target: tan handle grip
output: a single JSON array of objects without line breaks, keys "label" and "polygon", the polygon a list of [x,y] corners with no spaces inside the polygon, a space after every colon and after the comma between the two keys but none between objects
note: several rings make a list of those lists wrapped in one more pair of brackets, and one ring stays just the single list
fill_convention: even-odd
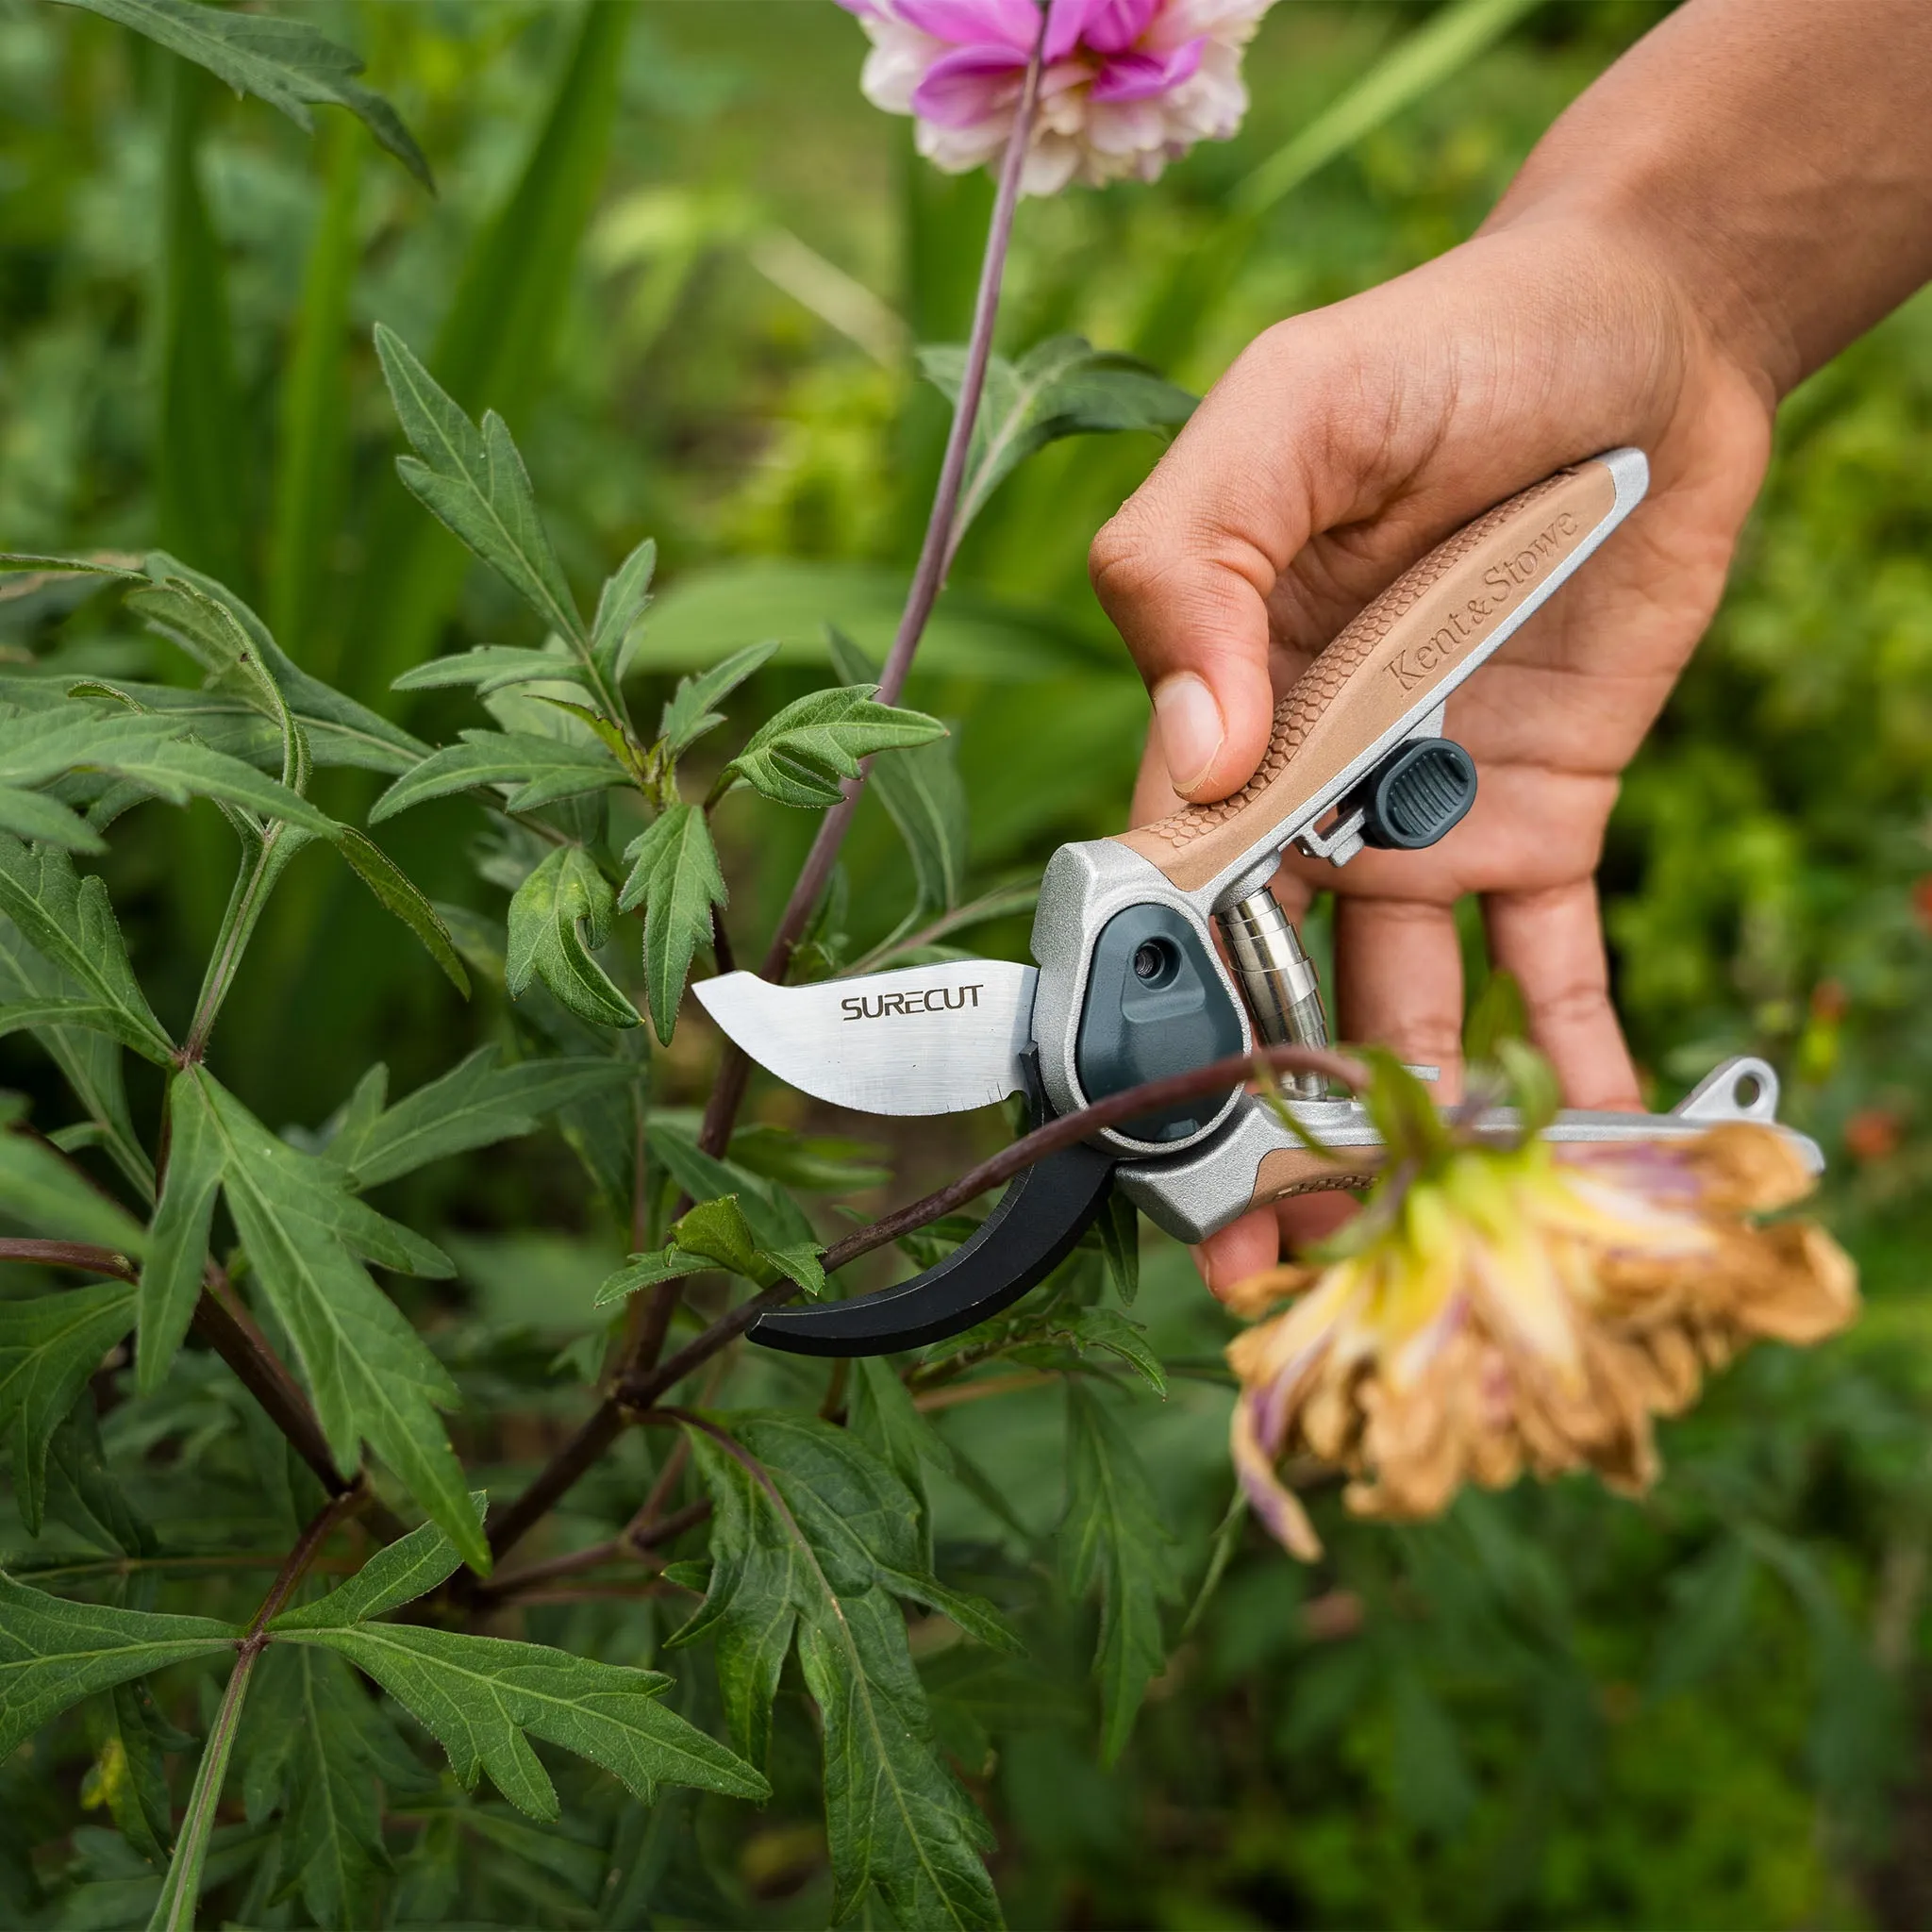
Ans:
[{"label": "tan handle grip", "polygon": [[1120,836],[1184,892],[1220,891],[1310,826],[1391,747],[1406,737],[1580,565],[1643,494],[1648,470],[1641,452],[1622,449],[1566,469],[1501,504],[1444,541],[1374,600],[1324,648],[1277,706],[1270,743],[1257,774],[1242,791],[1216,804],[1186,807],[1168,818]]},{"label": "tan handle grip", "polygon": [[1254,1189],[1245,1212],[1291,1197],[1324,1191],[1365,1189],[1374,1180],[1384,1161],[1385,1150],[1378,1146],[1338,1150],[1338,1158],[1332,1158],[1299,1146],[1274,1149],[1262,1157],[1257,1167]]}]

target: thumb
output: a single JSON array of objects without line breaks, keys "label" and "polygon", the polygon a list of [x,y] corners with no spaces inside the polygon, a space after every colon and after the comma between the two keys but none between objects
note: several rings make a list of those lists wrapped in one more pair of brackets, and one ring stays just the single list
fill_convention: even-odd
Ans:
[{"label": "thumb", "polygon": [[1278,407],[1260,411],[1239,362],[1198,409],[1144,484],[1100,531],[1091,548],[1090,570],[1096,594],[1132,655],[1152,693],[1156,738],[1174,791],[1190,801],[1213,802],[1237,790],[1256,772],[1269,741],[1274,698],[1270,676],[1269,594],[1307,534],[1306,487],[1297,475]]}]

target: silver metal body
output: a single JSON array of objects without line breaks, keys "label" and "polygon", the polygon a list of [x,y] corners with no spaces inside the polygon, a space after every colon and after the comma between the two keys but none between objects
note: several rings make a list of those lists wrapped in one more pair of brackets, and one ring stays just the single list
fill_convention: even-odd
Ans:
[{"label": "silver metal body", "polygon": [[[1300,1150],[1304,1144],[1262,1102],[1243,1094],[1230,1122],[1213,1141],[1170,1159],[1123,1165],[1116,1179],[1135,1206],[1164,1231],[1188,1243],[1199,1242],[1250,1210],[1259,1164],[1271,1153]],[[1544,1131],[1543,1138],[1558,1141],[1609,1141],[1684,1138],[1725,1122],[1743,1121],[1775,1126],[1779,1088],[1775,1072],[1760,1058],[1738,1058],[1721,1064],[1668,1115],[1565,1110]],[[1341,1151],[1379,1146],[1381,1138],[1358,1103],[1351,1099],[1291,1100],[1291,1114],[1324,1145]],[[1502,1132],[1521,1130],[1516,1110],[1497,1108],[1482,1113],[1472,1124]],[[1784,1128],[1814,1173],[1823,1171],[1823,1154],[1809,1139]]]},{"label": "silver metal body", "polygon": [[[1155,903],[1174,908],[1196,928],[1241,1016],[1243,1052],[1254,1047],[1253,1028],[1243,1003],[1217,953],[1207,907],[1171,884],[1152,863],[1125,846],[1108,840],[1065,845],[1055,852],[1043,876],[1032,937],[1032,950],[1041,969],[1033,1017],[1042,1084],[1053,1112],[1062,1115],[1089,1105],[1076,1068],[1076,1041],[1094,943],[1109,918],[1131,906]],[[1178,1152],[1175,1145],[1156,1146],[1110,1130],[1097,1138],[1135,1159]],[[1231,1098],[1185,1147],[1209,1139],[1235,1109],[1238,1096]]]},{"label": "silver metal body", "polygon": [[[1268,1043],[1326,1047],[1329,1040],[1318,977],[1292,925],[1269,889],[1264,888],[1219,914],[1219,923],[1248,1009],[1259,1036]],[[1283,1083],[1300,1099],[1319,1099],[1326,1085],[1317,1074],[1295,1074]]]},{"label": "silver metal body", "polygon": [[1036,969],[1008,961],[974,960],[911,968],[853,979],[783,988],[743,970],[696,983],[692,990],[720,1028],[752,1058],[804,1092],[840,1107],[879,1114],[924,1115],[963,1111],[992,1104],[1023,1089],[1022,1057],[1033,1041]]}]

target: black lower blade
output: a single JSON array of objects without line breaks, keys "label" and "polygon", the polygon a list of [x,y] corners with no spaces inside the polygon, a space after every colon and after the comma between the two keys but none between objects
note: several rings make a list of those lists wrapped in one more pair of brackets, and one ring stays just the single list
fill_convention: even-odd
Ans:
[{"label": "black lower blade", "polygon": [[811,1356],[852,1357],[881,1355],[921,1347],[962,1332],[1003,1310],[1043,1279],[1071,1253],[1101,1209],[1117,1158],[1083,1142],[1046,1157],[1018,1175],[977,1230],[948,1257],[907,1282],[865,1296],[768,1312],[748,1331],[751,1341],[764,1346]]}]

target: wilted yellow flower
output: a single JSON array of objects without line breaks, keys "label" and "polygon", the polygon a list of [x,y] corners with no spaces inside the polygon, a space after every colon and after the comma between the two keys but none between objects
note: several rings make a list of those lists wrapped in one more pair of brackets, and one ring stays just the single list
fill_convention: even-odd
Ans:
[{"label": "wilted yellow flower", "polygon": [[1503,1488],[1526,1469],[1542,1477],[1588,1465],[1619,1491],[1641,1491],[1658,1473],[1652,1418],[1689,1407],[1704,1375],[1757,1338],[1812,1343],[1850,1322],[1857,1304],[1855,1265],[1824,1230],[1807,1221],[1753,1226],[1747,1215],[1786,1206],[1810,1191],[1811,1178],[1790,1142],[1770,1127],[1734,1123],[1684,1141],[1455,1147],[1371,1208],[1344,1254],[1323,1266],[1283,1265],[1239,1285],[1227,1298],[1239,1313],[1257,1315],[1286,1296],[1300,1299],[1240,1337],[1227,1353],[1242,1389],[1231,1430],[1234,1463],[1255,1508],[1291,1552],[1312,1560],[1322,1548],[1301,1504],[1275,1473],[1285,1455],[1309,1454],[1348,1473],[1345,1504],[1360,1516],[1411,1520],[1440,1513],[1465,1481]]}]

